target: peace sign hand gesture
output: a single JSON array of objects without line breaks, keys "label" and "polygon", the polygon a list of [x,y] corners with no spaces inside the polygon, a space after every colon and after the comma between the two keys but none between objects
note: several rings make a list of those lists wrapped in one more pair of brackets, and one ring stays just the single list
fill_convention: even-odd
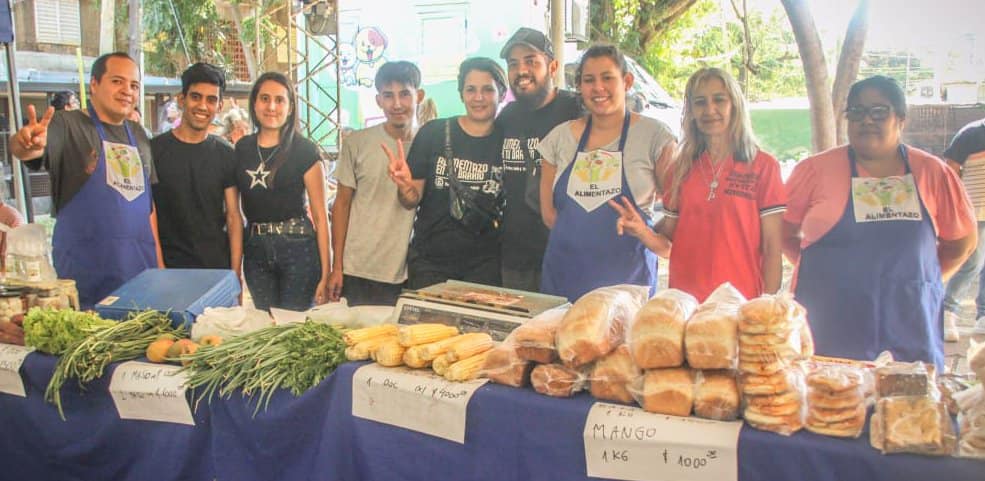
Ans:
[{"label": "peace sign hand gesture", "polygon": [[54,107],[48,107],[43,117],[38,122],[35,107],[28,104],[27,111],[27,115],[28,123],[23,127],[13,136],[12,140],[13,154],[19,158],[25,160],[35,159],[43,155],[47,142],[47,135],[48,127],[54,113]]},{"label": "peace sign hand gesture", "polygon": [[398,138],[397,143],[398,151],[396,155],[384,144],[380,144],[389,160],[388,172],[391,179],[400,189],[406,189],[412,186],[412,175],[406,159],[402,140]]},{"label": "peace sign hand gesture", "polygon": [[619,203],[614,199],[608,201],[608,203],[620,216],[616,224],[617,233],[621,236],[627,234],[631,235],[638,238],[642,238],[650,229],[650,228],[639,214],[637,210],[625,196],[619,196]]}]

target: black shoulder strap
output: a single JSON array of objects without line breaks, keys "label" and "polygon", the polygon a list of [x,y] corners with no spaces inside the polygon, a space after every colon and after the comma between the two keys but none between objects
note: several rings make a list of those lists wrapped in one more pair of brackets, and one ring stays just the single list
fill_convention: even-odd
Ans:
[{"label": "black shoulder strap", "polygon": [[443,151],[449,171],[449,181],[456,187],[458,187],[457,171],[453,156],[450,127],[452,121],[455,121],[455,117],[447,119],[445,123],[444,134],[445,134]]}]

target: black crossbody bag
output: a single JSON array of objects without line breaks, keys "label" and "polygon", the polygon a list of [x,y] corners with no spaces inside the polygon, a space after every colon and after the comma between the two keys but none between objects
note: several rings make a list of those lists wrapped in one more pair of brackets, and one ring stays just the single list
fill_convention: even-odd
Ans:
[{"label": "black crossbody bag", "polygon": [[445,124],[444,154],[449,170],[448,178],[449,182],[450,215],[471,233],[475,235],[481,235],[501,228],[505,199],[501,188],[496,196],[486,195],[475,191],[466,186],[459,181],[451,143],[450,124],[454,119],[449,119]]}]

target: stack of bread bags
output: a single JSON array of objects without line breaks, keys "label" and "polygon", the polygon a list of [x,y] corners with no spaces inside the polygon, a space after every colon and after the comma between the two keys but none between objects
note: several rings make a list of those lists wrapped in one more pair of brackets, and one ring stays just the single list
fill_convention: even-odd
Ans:
[{"label": "stack of bread bags", "polygon": [[946,405],[940,398],[940,393],[936,385],[936,375],[934,367],[920,362],[907,363],[901,362],[890,362],[877,367],[875,376],[877,400],[875,410],[870,423],[870,444],[885,454],[896,453],[912,453],[943,456],[952,454],[955,450],[957,441]]},{"label": "stack of bread bags", "polygon": [[788,295],[762,296],[745,303],[740,310],[739,335],[739,368],[744,407],[743,417],[753,427],[786,435],[792,434],[803,427],[805,411],[805,396],[804,373],[801,360],[812,353],[812,343],[803,341],[801,335],[802,331],[808,330],[805,310]]},{"label": "stack of bread bags", "polygon": [[[632,391],[638,403],[648,412],[689,417],[692,411],[699,416],[719,420],[734,420],[738,415],[739,399],[733,370],[736,357],[735,336],[737,307],[743,300],[738,292],[728,286],[718,289],[700,308],[695,297],[682,291],[671,289],[660,292],[646,304],[631,324],[626,341],[636,365],[645,370],[644,375],[634,383]],[[692,360],[692,355],[698,366],[685,364]],[[704,372],[694,367],[710,369]]]},{"label": "stack of bread bags", "polygon": [[529,384],[531,371],[537,363],[547,364],[556,362],[557,356],[555,341],[556,329],[570,306],[562,306],[541,313],[515,329],[505,340],[492,350],[483,367],[481,375],[496,383],[516,387],[523,387]]},{"label": "stack of bread bags", "polygon": [[866,418],[866,376],[864,371],[859,367],[846,364],[842,365],[836,364],[819,363],[812,367],[806,379],[808,394],[808,414],[806,422],[806,429],[819,434],[838,437],[849,437],[856,438],[862,433]]}]

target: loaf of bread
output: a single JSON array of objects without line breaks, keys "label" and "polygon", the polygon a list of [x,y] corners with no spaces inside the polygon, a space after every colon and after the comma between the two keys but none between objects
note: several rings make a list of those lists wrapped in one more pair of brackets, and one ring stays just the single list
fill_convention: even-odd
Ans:
[{"label": "loaf of bread", "polygon": [[516,328],[505,342],[514,344],[518,355],[523,359],[543,364],[551,363],[557,360],[557,352],[555,344],[556,331],[568,309],[567,307],[550,309],[542,313]]},{"label": "loaf of bread", "polygon": [[956,447],[956,440],[948,413],[944,405],[926,396],[897,396],[883,398],[878,401],[873,419],[873,425],[880,424],[879,429],[873,429],[883,436],[881,449],[885,453],[905,452],[932,455],[950,455]]},{"label": "loaf of bread", "polygon": [[640,296],[637,291],[641,288],[645,294],[646,288],[639,286],[616,286],[596,289],[584,295],[566,312],[557,330],[556,343],[559,358],[566,365],[573,368],[581,367],[606,355],[622,343],[625,326],[630,319],[635,316],[645,301],[645,296]]},{"label": "loaf of bread", "polygon": [[639,402],[643,409],[649,412],[686,417],[690,415],[694,401],[694,391],[693,372],[687,368],[666,368],[649,370],[644,374]]},{"label": "loaf of bread", "polygon": [[517,387],[522,387],[528,384],[530,372],[533,366],[532,362],[520,358],[513,346],[503,343],[490,351],[480,372],[480,377],[485,377],[496,383]]},{"label": "loaf of bread", "polygon": [[694,396],[694,414],[699,417],[716,420],[729,421],[737,419],[740,407],[740,397],[734,372],[728,371],[700,371],[696,376]]},{"label": "loaf of bread", "polygon": [[697,369],[735,369],[738,357],[738,330],[739,308],[746,299],[730,284],[726,283],[716,289],[701,305],[688,322],[685,331],[685,347],[687,362],[690,367]]},{"label": "loaf of bread", "polygon": [[556,397],[570,397],[575,393],[583,389],[585,381],[585,377],[582,373],[578,371],[559,364],[543,364],[533,368],[530,375],[532,385],[535,391],[541,394]]},{"label": "loaf of bread", "polygon": [[625,403],[631,403],[635,400],[630,390],[630,383],[642,375],[642,370],[635,364],[627,346],[622,345],[595,363],[589,376],[590,384],[590,392],[596,399],[615,401]]},{"label": "loaf of bread", "polygon": [[658,293],[645,304],[630,324],[627,340],[634,360],[638,366],[645,369],[671,367],[682,366],[684,359],[684,335],[686,322],[694,313],[698,305],[697,301],[691,294],[675,289],[668,289]]},{"label": "loaf of bread", "polygon": [[936,394],[936,381],[935,368],[922,362],[907,363],[903,362],[891,362],[877,368],[875,374],[876,392],[879,398],[901,396],[927,396]]}]

